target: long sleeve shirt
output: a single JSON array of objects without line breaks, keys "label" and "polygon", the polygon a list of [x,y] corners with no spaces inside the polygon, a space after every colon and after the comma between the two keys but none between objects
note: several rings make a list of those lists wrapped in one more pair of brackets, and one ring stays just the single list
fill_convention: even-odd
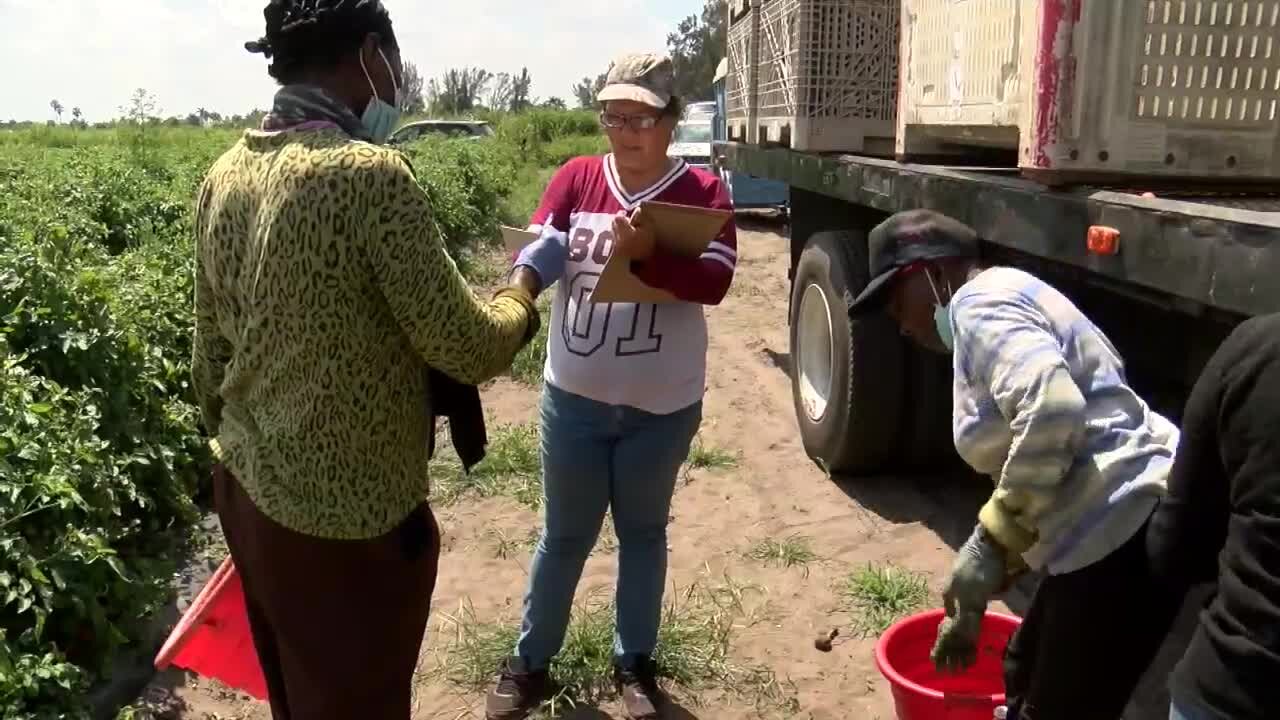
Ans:
[{"label": "long sleeve shirt", "polygon": [[614,248],[613,223],[618,212],[630,212],[647,200],[721,209],[732,209],[727,190],[717,177],[677,161],[663,178],[642,192],[630,193],[623,187],[612,156],[574,158],[555,174],[531,220],[530,229],[538,233],[548,221],[568,235],[568,258],[552,310],[545,381],[559,389],[606,404],[633,407],[656,414],[674,413],[699,401],[704,394],[708,335],[703,305],[719,304],[729,289],[737,263],[736,228],[731,218],[700,257],[683,257],[659,251],[647,261],[633,264],[633,272],[642,282],[669,291],[679,302],[658,303],[593,303],[590,296]]},{"label": "long sleeve shirt", "polygon": [[285,527],[310,535],[346,539],[376,537],[392,528],[427,496],[428,440],[433,430],[426,368],[433,368],[464,384],[478,384],[503,370],[536,327],[537,315],[527,294],[506,291],[489,304],[478,300],[456,268],[434,226],[429,199],[400,153],[350,139],[337,129],[249,132],[213,165],[200,189],[196,209],[194,384],[207,430],[216,437],[220,457],[262,512]]},{"label": "long sleeve shirt", "polygon": [[970,466],[996,480],[996,491],[980,513],[980,521],[1006,547],[1021,554],[1029,566],[1056,574],[1071,572],[1096,562],[1126,542],[1143,526],[1164,489],[1178,439],[1178,428],[1146,405],[1126,383],[1123,361],[1105,335],[1060,292],[1031,275],[1009,267],[988,269],[958,289],[948,307],[955,340],[953,434],[957,450]]},{"label": "long sleeve shirt", "polygon": [[1193,584],[1216,581],[1217,587],[1184,656],[1171,675],[1172,696],[1180,704],[1221,720],[1272,720],[1280,717],[1280,313],[1247,320],[1235,329],[1209,361],[1187,401],[1182,438],[1169,483],[1168,496],[1159,506],[1148,531],[1148,546],[1156,571],[1180,594]]}]

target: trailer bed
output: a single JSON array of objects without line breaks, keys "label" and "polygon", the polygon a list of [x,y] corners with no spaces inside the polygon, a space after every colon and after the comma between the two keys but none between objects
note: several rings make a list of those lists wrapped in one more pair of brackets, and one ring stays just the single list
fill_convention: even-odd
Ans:
[{"label": "trailer bed", "polygon": [[[717,165],[887,213],[922,207],[945,213],[970,224],[986,242],[1034,256],[1079,267],[1122,288],[1151,291],[1186,312],[1199,313],[1209,309],[1247,316],[1280,311],[1280,193],[1249,188],[1097,187],[1051,188],[1023,178],[1013,169],[913,164],[855,155],[805,153],[733,142],[716,142],[712,159]],[[1119,251],[1113,255],[1093,254],[1086,245],[1088,229],[1097,224],[1119,230]],[[1149,189],[1156,198],[1141,197]]]}]

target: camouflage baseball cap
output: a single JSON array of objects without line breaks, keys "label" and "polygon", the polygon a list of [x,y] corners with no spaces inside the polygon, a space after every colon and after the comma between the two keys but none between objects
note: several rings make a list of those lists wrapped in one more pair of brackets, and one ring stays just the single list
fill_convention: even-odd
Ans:
[{"label": "camouflage baseball cap", "polygon": [[609,69],[605,85],[597,96],[599,102],[614,100],[627,100],[639,102],[659,109],[667,107],[674,94],[674,72],[671,59],[666,56],[649,53],[626,54],[614,60]]}]

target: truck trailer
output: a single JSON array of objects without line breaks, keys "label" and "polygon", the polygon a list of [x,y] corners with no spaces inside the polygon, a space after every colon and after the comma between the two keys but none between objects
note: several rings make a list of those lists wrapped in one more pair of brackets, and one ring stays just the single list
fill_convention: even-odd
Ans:
[{"label": "truck trailer", "polygon": [[730,2],[728,138],[713,144],[713,163],[720,169],[787,185],[790,217],[790,371],[799,430],[808,454],[831,473],[849,476],[934,472],[960,464],[951,443],[951,359],[915,349],[886,317],[849,315],[848,304],[868,282],[867,233],[897,211],[925,207],[953,216],[978,231],[985,261],[1026,269],[1058,287],[1104,330],[1125,360],[1130,382],[1154,408],[1177,422],[1186,396],[1213,351],[1237,323],[1252,315],[1280,310],[1280,176],[1272,161],[1280,158],[1280,2],[1136,0],[734,0]]}]

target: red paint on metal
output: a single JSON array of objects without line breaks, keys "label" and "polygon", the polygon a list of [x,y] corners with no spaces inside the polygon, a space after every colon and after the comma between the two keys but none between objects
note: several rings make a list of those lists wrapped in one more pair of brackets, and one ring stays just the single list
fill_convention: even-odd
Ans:
[{"label": "red paint on metal", "polygon": [[[1070,72],[1070,40],[1072,27],[1080,17],[1080,2],[1073,0],[1043,0],[1040,4],[1039,30],[1035,72],[1035,104],[1033,109],[1032,168],[1046,168],[1050,166],[1049,147],[1057,141],[1060,119],[1060,104],[1068,101],[1069,79],[1063,75]],[[1066,42],[1067,47],[1058,47],[1060,38]]]}]

